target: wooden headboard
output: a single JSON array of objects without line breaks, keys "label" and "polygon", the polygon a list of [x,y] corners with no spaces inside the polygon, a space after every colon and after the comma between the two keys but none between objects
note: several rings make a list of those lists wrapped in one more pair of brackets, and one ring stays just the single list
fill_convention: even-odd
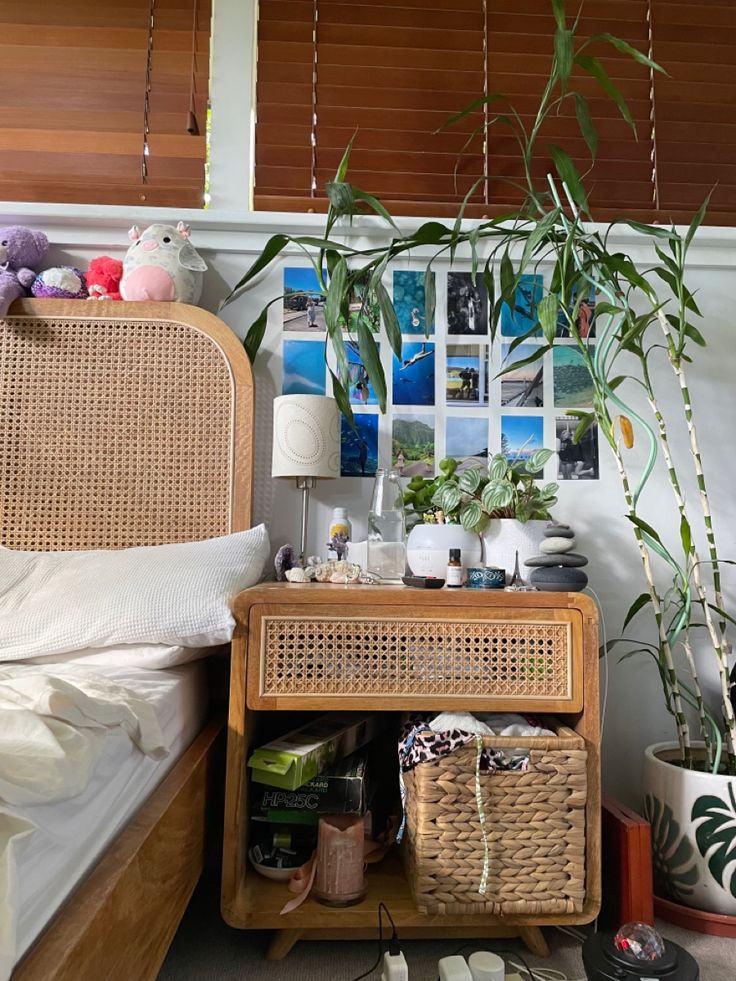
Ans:
[{"label": "wooden headboard", "polygon": [[0,544],[13,548],[40,550],[114,548],[209,538],[249,527],[251,513],[253,380],[248,359],[237,337],[221,320],[201,309],[180,304],[89,301],[22,300],[0,322]]}]

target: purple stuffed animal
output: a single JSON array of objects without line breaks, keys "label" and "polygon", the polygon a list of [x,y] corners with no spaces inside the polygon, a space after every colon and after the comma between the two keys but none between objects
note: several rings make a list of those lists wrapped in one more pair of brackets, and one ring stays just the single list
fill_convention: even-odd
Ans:
[{"label": "purple stuffed animal", "polygon": [[36,276],[32,267],[42,259],[48,250],[49,246],[47,237],[42,233],[23,226],[15,225],[0,228],[0,317],[5,316],[12,302],[27,293]]}]

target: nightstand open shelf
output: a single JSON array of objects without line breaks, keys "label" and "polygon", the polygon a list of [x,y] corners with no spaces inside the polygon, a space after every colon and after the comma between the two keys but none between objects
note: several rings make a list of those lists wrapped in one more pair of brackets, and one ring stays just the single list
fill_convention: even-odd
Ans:
[{"label": "nightstand open shelf", "polygon": [[[591,922],[600,907],[600,822],[597,618],[593,602],[582,594],[425,591],[396,587],[267,584],[241,593],[234,606],[238,623],[232,656],[222,897],[223,916],[233,927],[277,930],[269,956],[283,957],[297,940],[375,936],[379,900],[388,905],[402,936],[464,937],[519,936],[534,950],[545,950],[539,926]],[[263,712],[352,710],[389,712],[450,709],[477,711],[518,711],[553,713],[584,738],[587,751],[586,858],[585,899],[581,913],[498,917],[481,914],[422,914],[415,906],[400,857],[394,852],[367,872],[368,895],[361,904],[343,909],[328,908],[310,899],[284,917],[279,914],[289,895],[284,885],[260,878],[247,864],[248,788],[245,766]]]}]

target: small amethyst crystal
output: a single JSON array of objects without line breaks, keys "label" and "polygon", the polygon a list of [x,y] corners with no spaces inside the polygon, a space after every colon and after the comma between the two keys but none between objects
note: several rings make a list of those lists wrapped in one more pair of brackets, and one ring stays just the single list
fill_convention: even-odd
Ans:
[{"label": "small amethyst crystal", "polygon": [[286,572],[293,568],[301,567],[301,563],[297,552],[294,546],[290,544],[286,544],[279,549],[275,557],[274,564],[277,581],[281,582],[286,581]]},{"label": "small amethyst crystal", "polygon": [[342,560],[346,554],[348,542],[348,536],[343,532],[338,532],[332,536],[328,546],[328,548],[335,552],[338,562]]}]

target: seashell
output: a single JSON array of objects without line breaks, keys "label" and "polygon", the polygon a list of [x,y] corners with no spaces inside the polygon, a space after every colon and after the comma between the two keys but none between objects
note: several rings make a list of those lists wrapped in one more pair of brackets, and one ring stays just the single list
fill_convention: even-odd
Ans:
[{"label": "seashell", "polygon": [[307,571],[298,566],[285,571],[285,577],[288,582],[295,583],[302,583],[311,581],[311,578],[307,572]]},{"label": "seashell", "polygon": [[322,558],[318,555],[308,556],[307,563],[307,567],[314,567],[318,566],[323,563]]},{"label": "seashell", "polygon": [[328,582],[334,570],[331,563],[327,562],[314,567],[314,576],[317,582]]}]

